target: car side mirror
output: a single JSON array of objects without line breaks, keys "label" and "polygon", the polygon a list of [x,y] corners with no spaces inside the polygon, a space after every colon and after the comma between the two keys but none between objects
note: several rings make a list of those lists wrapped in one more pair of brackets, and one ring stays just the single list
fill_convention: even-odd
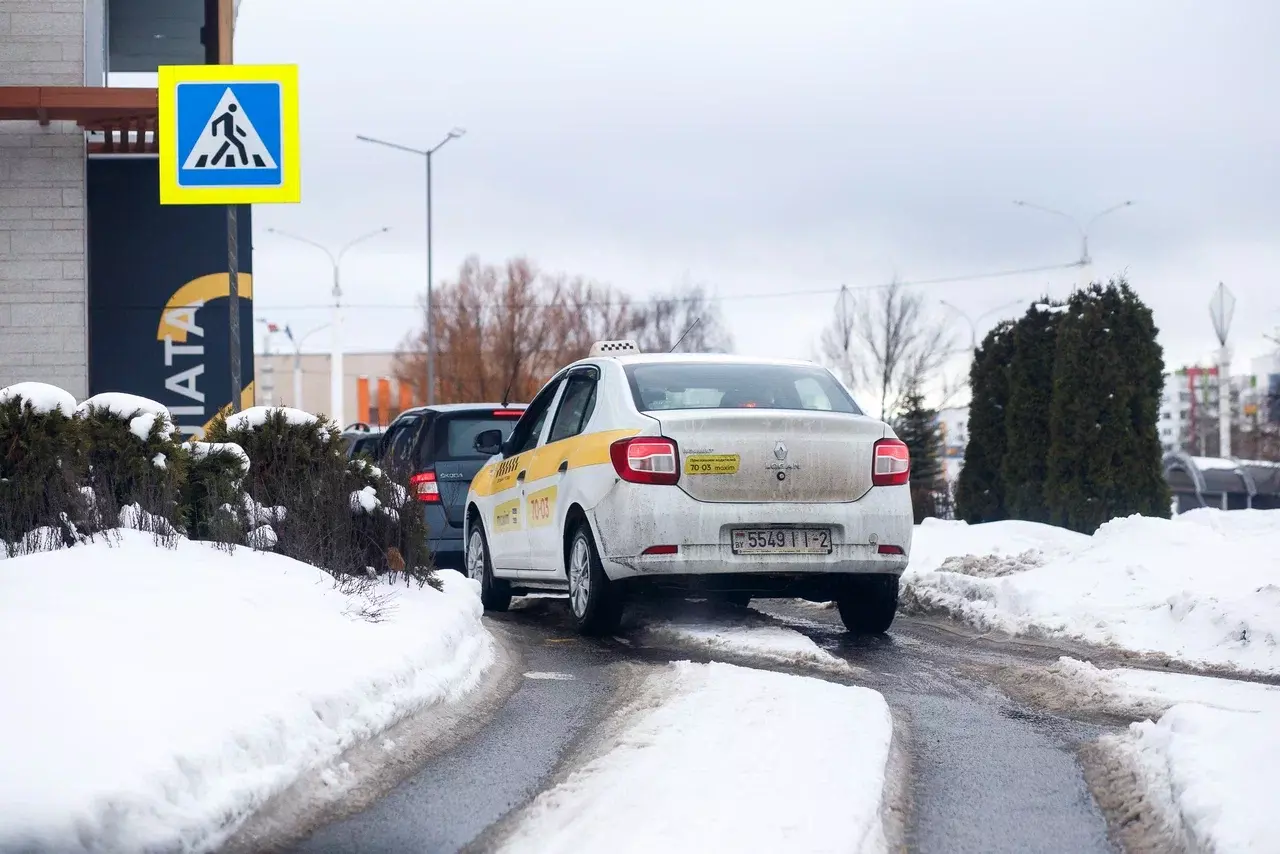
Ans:
[{"label": "car side mirror", "polygon": [[491,456],[505,451],[505,446],[501,430],[492,429],[480,432],[474,442],[474,450],[486,456]]}]

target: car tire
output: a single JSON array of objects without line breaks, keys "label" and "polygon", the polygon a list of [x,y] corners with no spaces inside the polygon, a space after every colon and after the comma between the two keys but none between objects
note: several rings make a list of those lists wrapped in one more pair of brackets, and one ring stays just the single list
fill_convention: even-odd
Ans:
[{"label": "car tire", "polygon": [[865,635],[885,633],[892,623],[896,613],[899,593],[899,576],[890,574],[857,577],[849,580],[835,599],[843,623],[850,633]]},{"label": "car tire", "polygon": [[479,582],[481,586],[481,601],[485,612],[506,612],[509,608],[512,597],[509,582],[494,577],[486,538],[482,526],[477,522],[473,523],[469,535],[466,557],[466,568],[468,576]]},{"label": "car tire", "polygon": [[620,624],[624,606],[624,596],[620,585],[609,580],[603,569],[593,537],[587,524],[583,521],[574,529],[567,552],[566,571],[569,583],[569,595],[570,611],[576,628],[580,634],[589,635],[612,634]]}]

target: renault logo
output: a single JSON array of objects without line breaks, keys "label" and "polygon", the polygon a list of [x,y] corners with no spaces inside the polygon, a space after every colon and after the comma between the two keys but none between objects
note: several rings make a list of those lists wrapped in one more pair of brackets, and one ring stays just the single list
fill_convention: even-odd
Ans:
[{"label": "renault logo", "polygon": [[785,461],[788,454],[788,449],[784,442],[778,441],[776,444],[773,452],[775,457],[778,461]]}]

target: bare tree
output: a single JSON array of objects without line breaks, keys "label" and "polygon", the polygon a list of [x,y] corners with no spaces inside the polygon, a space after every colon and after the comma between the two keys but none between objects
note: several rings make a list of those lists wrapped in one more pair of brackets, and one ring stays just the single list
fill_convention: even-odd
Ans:
[{"label": "bare tree", "polygon": [[[525,258],[512,259],[502,266],[486,265],[474,256],[463,263],[456,279],[436,288],[434,318],[437,347],[437,402],[457,402],[493,400],[528,401],[559,368],[586,355],[595,340],[628,336],[635,323],[630,300],[610,287],[585,278],[543,274]],[[425,400],[426,354],[425,310],[423,306],[423,327],[404,341],[396,365],[396,377],[414,387],[416,400]]]},{"label": "bare tree", "polygon": [[669,294],[647,302],[632,304],[627,326],[629,332],[644,352],[668,352],[673,350],[690,353],[730,352],[733,345],[732,336],[724,326],[719,304],[704,286],[686,283]]},{"label": "bare tree", "polygon": [[842,287],[833,319],[823,333],[821,341],[821,358],[852,387],[878,400],[880,417],[884,419],[900,408],[905,392],[912,384],[927,385],[936,379],[949,397],[953,390],[943,374],[943,368],[953,352],[953,342],[945,324],[929,317],[922,294],[910,291],[897,279],[889,285],[874,291],[855,292]]}]

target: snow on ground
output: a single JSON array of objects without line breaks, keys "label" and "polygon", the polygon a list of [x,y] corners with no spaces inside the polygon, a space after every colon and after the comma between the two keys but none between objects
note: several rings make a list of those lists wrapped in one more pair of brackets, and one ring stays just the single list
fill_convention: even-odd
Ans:
[{"label": "snow on ground", "polygon": [[1098,707],[1124,712],[1139,709],[1155,710],[1149,720],[1132,724],[1127,732],[1103,739],[1103,747],[1114,754],[1129,756],[1150,803],[1172,819],[1193,842],[1192,850],[1229,854],[1280,851],[1280,813],[1275,809],[1280,788],[1280,687],[1208,677],[1125,669],[1101,670],[1089,664],[1064,657],[1057,666],[1058,675]]},{"label": "snow on ground", "polygon": [[26,401],[38,413],[46,414],[59,411],[66,417],[73,417],[77,407],[75,397],[61,388],[47,384],[35,382],[21,382],[0,389],[0,404],[16,398]]},{"label": "snow on ground", "polygon": [[708,609],[705,615],[695,610],[685,615],[655,614],[639,621],[639,631],[644,642],[701,650],[711,654],[791,666],[814,667],[837,673],[849,673],[854,670],[847,662],[824,650],[804,634],[778,624],[770,618],[750,609]]},{"label": "snow on ground", "polygon": [[342,594],[324,572],[281,556],[238,549],[232,555],[208,545],[179,539],[175,550],[158,548],[150,535],[122,530],[118,540],[0,561],[0,680],[6,699],[0,706],[0,850],[117,851],[210,849],[269,796],[285,788],[305,769],[328,764],[350,745],[373,736],[423,704],[455,699],[473,687],[495,656],[491,638],[481,626],[477,585],[455,572],[441,572],[444,590],[400,586],[380,590],[393,598],[384,622],[371,622],[359,614],[377,601]]},{"label": "snow on ground", "polygon": [[1028,635],[1066,637],[1143,653],[1157,653],[1199,666],[1280,674],[1280,515],[1280,511],[1222,511],[1201,509],[1168,520],[1136,516],[1110,521],[1090,538],[1048,526],[1022,522],[1003,522],[969,526],[959,522],[931,522],[916,529],[910,563],[904,579],[903,606],[908,612],[941,613],[983,629]]},{"label": "snow on ground", "polygon": [[519,816],[503,851],[580,852],[728,851],[739,852],[882,852],[886,847],[880,814],[893,723],[884,697],[871,689],[843,686],[814,679],[718,664],[677,663],[665,667],[648,678],[635,714],[597,755],[559,785],[543,793]]}]

